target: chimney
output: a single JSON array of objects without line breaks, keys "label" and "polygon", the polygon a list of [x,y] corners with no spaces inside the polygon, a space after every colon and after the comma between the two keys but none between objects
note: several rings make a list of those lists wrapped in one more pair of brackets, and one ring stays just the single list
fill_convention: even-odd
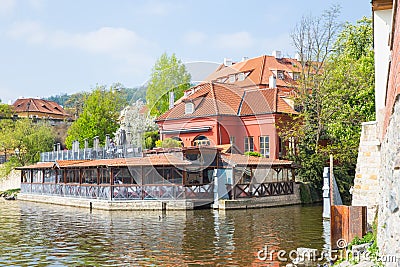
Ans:
[{"label": "chimney", "polygon": [[171,91],[169,93],[169,109],[172,109],[174,106],[174,101],[175,103],[174,97],[174,93],[175,92]]},{"label": "chimney", "polygon": [[296,53],[294,57],[297,61],[301,61],[301,57],[299,53]]},{"label": "chimney", "polygon": [[276,88],[276,79],[274,75],[271,75],[269,78],[269,88],[272,89]]},{"label": "chimney", "polygon": [[275,50],[272,52],[272,56],[273,56],[277,59],[278,59],[282,58],[282,54],[281,51]]},{"label": "chimney", "polygon": [[247,61],[249,58],[245,56],[243,57],[242,58],[242,62]]},{"label": "chimney", "polygon": [[226,58],[224,58],[224,66],[229,67],[227,66],[232,66],[233,62],[232,64],[232,59]]}]

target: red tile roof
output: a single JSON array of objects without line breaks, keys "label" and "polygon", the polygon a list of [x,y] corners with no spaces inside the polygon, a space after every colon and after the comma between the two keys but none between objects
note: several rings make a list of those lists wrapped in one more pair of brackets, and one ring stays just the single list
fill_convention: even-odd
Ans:
[{"label": "red tile roof", "polygon": [[301,64],[296,59],[286,58],[276,58],[273,56],[264,55],[258,57],[235,63],[230,66],[221,65],[217,70],[206,78],[206,81],[222,81],[226,83],[230,83],[229,76],[236,74],[243,73],[246,79],[242,80],[236,79],[233,83],[239,86],[244,87],[261,86],[259,85],[269,86],[269,77],[273,75],[276,77],[276,71],[278,70],[283,71],[283,79],[276,78],[276,85],[279,87],[292,87],[296,85],[296,81],[291,78],[289,74],[294,72],[301,73]]},{"label": "red tile roof", "polygon": [[[204,83],[192,88],[188,94],[175,103],[175,106],[157,118],[157,121],[169,120],[187,118],[212,116],[221,115],[230,115],[234,116],[255,115],[273,113],[279,112],[284,113],[296,114],[297,112],[283,99],[279,89],[262,89],[244,90],[236,85],[211,82],[212,83]],[[192,102],[194,105],[194,112],[190,114],[185,114],[185,103]]]},{"label": "red tile roof", "polygon": [[272,159],[260,157],[250,156],[238,154],[221,154],[221,156],[222,160],[232,166],[245,166],[252,165],[273,166],[293,166],[293,161]]},{"label": "red tile roof", "polygon": [[[159,120],[157,121],[181,118],[188,118],[221,115],[237,115],[243,95],[244,91],[243,89],[235,85],[212,82],[208,83],[203,83],[192,88],[192,93],[185,97],[185,96],[176,102],[174,107],[156,119]],[[194,112],[190,114],[185,114],[185,104],[191,101],[194,105]]]},{"label": "red tile roof", "polygon": [[35,164],[19,167],[15,168],[18,170],[31,169],[48,169],[53,167],[54,166],[54,162],[40,162]]},{"label": "red tile roof", "polygon": [[70,115],[65,112],[65,111],[60,105],[53,101],[46,100],[33,98],[20,98],[22,99],[17,99],[13,104],[13,108],[16,113],[29,112],[37,112],[47,114],[50,116],[53,115],[64,116],[66,117]]}]

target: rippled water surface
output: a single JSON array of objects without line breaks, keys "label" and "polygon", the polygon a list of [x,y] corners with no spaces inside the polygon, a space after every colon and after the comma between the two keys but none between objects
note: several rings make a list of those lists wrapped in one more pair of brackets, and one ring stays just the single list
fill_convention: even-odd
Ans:
[{"label": "rippled water surface", "polygon": [[122,212],[90,211],[86,209],[25,202],[0,200],[0,266],[196,266],[200,265],[213,266],[279,266],[267,261],[262,261],[257,258],[257,252],[266,245],[271,249],[284,249],[288,251],[300,247],[322,248],[324,244],[322,221],[322,208],[318,206],[295,206],[248,210],[237,210],[222,212],[207,210],[199,210],[183,212]]}]

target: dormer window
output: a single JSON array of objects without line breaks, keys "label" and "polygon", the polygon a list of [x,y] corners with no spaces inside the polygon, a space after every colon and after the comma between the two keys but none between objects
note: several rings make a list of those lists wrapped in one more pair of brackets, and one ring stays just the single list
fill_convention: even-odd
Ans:
[{"label": "dormer window", "polygon": [[277,78],[281,80],[285,79],[284,78],[284,74],[283,71],[279,71],[278,69],[277,74]]},{"label": "dormer window", "polygon": [[236,79],[235,80],[235,75],[233,74],[229,76],[229,83],[234,83]]},{"label": "dormer window", "polygon": [[293,75],[293,80],[295,80],[295,81],[299,79],[300,75],[300,73],[296,72],[294,72]]},{"label": "dormer window", "polygon": [[185,104],[185,114],[192,114],[194,111],[194,104],[192,102],[188,102],[186,103]]},{"label": "dormer window", "polygon": [[238,76],[238,81],[244,81],[245,79],[245,74],[243,73],[239,73]]}]

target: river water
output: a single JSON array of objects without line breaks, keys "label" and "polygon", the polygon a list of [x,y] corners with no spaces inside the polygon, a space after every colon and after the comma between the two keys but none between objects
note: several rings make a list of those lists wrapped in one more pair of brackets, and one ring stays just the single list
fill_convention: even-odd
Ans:
[{"label": "river water", "polygon": [[17,201],[0,201],[0,266],[200,266],[286,266],[273,256],[274,260],[258,258],[259,251],[267,245],[268,251],[282,249],[288,251],[301,247],[307,247],[321,250],[325,243],[323,235],[322,206],[294,206],[246,210],[236,210],[221,212],[211,210],[177,211],[164,213],[160,211],[142,212],[117,212],[101,211],[77,208]]}]

